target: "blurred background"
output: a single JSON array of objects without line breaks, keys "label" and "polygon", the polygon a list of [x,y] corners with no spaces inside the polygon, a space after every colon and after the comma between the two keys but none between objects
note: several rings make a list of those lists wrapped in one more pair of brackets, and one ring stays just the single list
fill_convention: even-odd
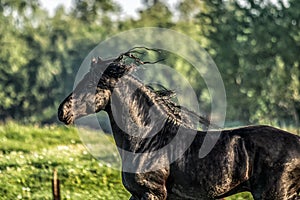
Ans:
[{"label": "blurred background", "polygon": [[[28,0],[24,1],[1,0],[0,9],[0,111],[0,121],[15,120],[20,122],[57,123],[56,115],[58,104],[72,89],[75,76],[80,65],[85,57],[98,43],[115,34],[129,29],[148,26],[169,28],[183,33],[197,41],[210,55],[216,63],[220,71],[224,82],[227,95],[227,115],[226,122],[227,126],[262,123],[283,126],[299,126],[300,102],[299,86],[300,34],[300,1],[294,0],[220,0],[204,1],[192,0],[178,1],[155,0],[127,1],[105,0],[98,1],[94,0],[50,1]],[[201,103],[205,106],[208,94],[205,85],[198,84],[187,66],[178,59],[177,69],[188,75]]]},{"label": "blurred background", "polygon": [[[56,116],[58,105],[72,89],[76,74],[84,58],[98,43],[120,32],[141,27],[163,27],[183,33],[197,41],[209,54],[214,60],[218,67],[224,82],[227,97],[226,127],[253,124],[268,124],[283,128],[295,133],[299,131],[300,99],[300,0],[294,0],[160,0],[70,0],[66,1],[26,0],[0,0],[0,199],[52,199],[51,190],[51,179],[53,170],[57,169],[61,184],[62,199],[128,199],[130,194],[123,188],[119,171],[111,169],[109,163],[99,163],[99,160],[92,157],[84,146],[75,128],[59,125]],[[196,92],[202,110],[209,112],[210,106],[210,97],[204,82],[199,79],[192,66],[175,56],[171,56],[173,67],[187,77]],[[227,198],[231,200],[252,199],[250,193],[246,193]],[[108,141],[99,141],[99,148],[107,149]],[[102,160],[110,159],[112,155],[103,155]],[[110,144],[114,146],[113,139],[107,135],[101,138],[109,137]]]}]

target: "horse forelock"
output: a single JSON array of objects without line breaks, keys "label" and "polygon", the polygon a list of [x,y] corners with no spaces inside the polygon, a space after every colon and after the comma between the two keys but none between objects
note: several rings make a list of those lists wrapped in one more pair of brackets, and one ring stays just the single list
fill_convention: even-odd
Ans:
[{"label": "horse forelock", "polygon": [[122,53],[117,57],[105,60],[99,57],[97,58],[93,58],[91,62],[91,66],[89,72],[90,76],[94,79],[105,84],[110,81],[108,80],[111,79],[117,79],[122,77],[137,69],[138,66],[146,64],[154,64],[163,60],[164,59],[160,59],[153,62],[151,61],[144,61],[136,55],[144,55],[145,53],[138,51],[140,50],[153,51],[158,53],[161,51],[157,49],[153,49],[145,47],[135,47],[131,49],[130,49],[126,52]]}]

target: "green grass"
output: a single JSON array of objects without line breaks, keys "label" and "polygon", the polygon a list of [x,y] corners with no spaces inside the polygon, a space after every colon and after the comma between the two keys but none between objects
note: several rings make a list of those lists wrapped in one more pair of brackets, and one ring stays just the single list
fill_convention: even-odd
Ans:
[{"label": "green grass", "polygon": [[[51,183],[53,170],[57,169],[61,187],[61,193],[62,199],[80,200],[85,199],[89,200],[92,199],[118,200],[129,199],[129,194],[124,188],[121,182],[120,172],[101,164],[92,156],[86,150],[81,141],[75,128],[62,126],[46,126],[42,127],[33,125],[21,125],[13,122],[9,122],[0,126],[0,199],[6,200],[19,199],[52,199]],[[241,200],[252,199],[248,192],[226,198],[226,200]],[[103,142],[103,150],[107,144]]]},{"label": "green grass", "polygon": [[0,126],[0,199],[52,199],[51,182],[53,170],[57,169],[61,187],[61,193],[62,199],[124,199],[128,199],[129,195],[122,185],[119,171],[110,168],[99,164],[97,160],[90,155],[82,144],[77,133],[75,128],[67,128],[63,126],[51,126],[43,127],[28,125],[30,126],[24,126],[11,122]]}]

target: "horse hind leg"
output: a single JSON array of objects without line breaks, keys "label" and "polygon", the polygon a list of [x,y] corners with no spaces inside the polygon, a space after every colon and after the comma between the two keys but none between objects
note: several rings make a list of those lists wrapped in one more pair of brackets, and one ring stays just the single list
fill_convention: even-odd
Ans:
[{"label": "horse hind leg", "polygon": [[282,177],[271,183],[266,184],[263,188],[256,188],[256,190],[252,191],[251,192],[255,200],[300,200],[300,173],[295,176],[293,176],[293,172],[288,172],[290,173],[287,173]]},{"label": "horse hind leg", "polygon": [[287,199],[292,200],[300,200],[300,162],[298,166],[297,164],[296,167],[292,170],[285,175],[287,176],[285,176],[287,180],[284,182],[288,183],[286,184],[287,192]]},{"label": "horse hind leg", "polygon": [[300,180],[296,183],[292,183],[294,184],[290,185],[289,189],[287,193],[287,199],[290,200],[300,200]]},{"label": "horse hind leg", "polygon": [[300,200],[300,194],[298,189],[298,191],[294,189],[295,184],[290,185],[290,187],[285,187],[288,185],[284,184],[282,184],[280,185],[278,184],[274,186],[269,188],[265,191],[259,192],[257,191],[251,192],[254,199],[255,200]]}]

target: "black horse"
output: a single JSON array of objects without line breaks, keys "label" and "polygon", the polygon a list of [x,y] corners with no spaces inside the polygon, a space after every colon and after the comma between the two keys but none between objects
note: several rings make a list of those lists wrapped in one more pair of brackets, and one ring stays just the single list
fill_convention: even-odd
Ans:
[{"label": "black horse", "polygon": [[[58,118],[66,124],[71,124],[76,119],[103,110],[107,112],[110,120],[116,144],[119,148],[122,164],[122,180],[125,187],[132,195],[131,200],[138,199],[145,200],[150,199],[154,200],[175,199],[217,199],[226,197],[240,192],[247,191],[251,192],[254,198],[267,200],[300,199],[300,137],[284,131],[268,126],[251,126],[226,130],[222,130],[218,140],[211,152],[203,158],[199,157],[199,152],[204,142],[204,138],[213,139],[218,131],[200,131],[196,129],[195,121],[208,125],[208,121],[185,108],[178,105],[172,100],[173,92],[163,88],[156,90],[152,87],[144,84],[131,73],[143,62],[136,57],[129,51],[110,61],[93,60],[89,71],[75,89],[60,105],[58,111]],[[124,61],[125,57],[135,60],[130,64]],[[157,153],[166,146],[170,147],[162,153]]]}]

